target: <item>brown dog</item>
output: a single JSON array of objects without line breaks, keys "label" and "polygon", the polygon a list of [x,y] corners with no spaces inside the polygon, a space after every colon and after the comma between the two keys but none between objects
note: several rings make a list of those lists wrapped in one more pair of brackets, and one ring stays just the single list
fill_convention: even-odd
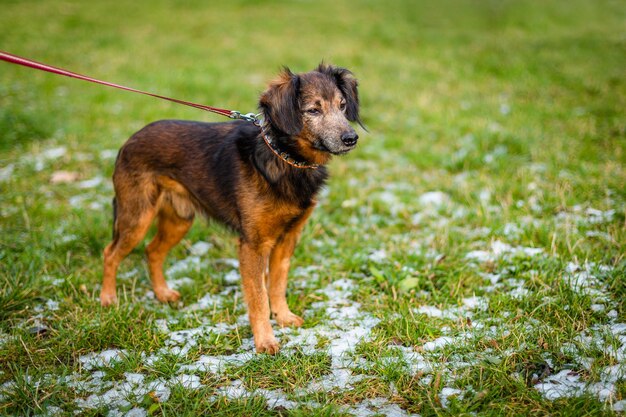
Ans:
[{"label": "brown dog", "polygon": [[104,251],[104,268],[101,303],[105,306],[116,302],[116,272],[120,262],[144,237],[152,221],[157,218],[158,232],[146,249],[153,289],[161,302],[176,301],[181,295],[168,287],[163,274],[163,263],[168,251],[182,239],[191,226],[196,212],[220,221],[240,234],[239,256],[243,290],[257,352],[276,353],[279,347],[270,323],[270,311],[280,326],[301,326],[304,320],[290,311],[286,301],[287,275],[291,257],[303,226],[316,204],[316,195],[328,177],[325,165],[333,155],[346,153],[355,147],[358,137],[348,121],[360,123],[357,83],[349,70],[322,64],[315,71],[295,75],[286,68],[260,97],[260,108],[264,119],[262,128],[250,122],[207,123],[180,121],[161,121],[150,124],[132,136],[122,147],[117,158],[113,178],[115,190],[113,240]]}]

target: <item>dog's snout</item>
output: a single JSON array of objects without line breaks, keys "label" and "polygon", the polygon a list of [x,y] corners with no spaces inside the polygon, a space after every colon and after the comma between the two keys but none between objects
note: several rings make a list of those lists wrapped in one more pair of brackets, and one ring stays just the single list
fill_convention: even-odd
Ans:
[{"label": "dog's snout", "polygon": [[357,143],[358,137],[357,133],[353,131],[352,131],[342,134],[341,139],[344,145],[349,146],[353,146]]}]

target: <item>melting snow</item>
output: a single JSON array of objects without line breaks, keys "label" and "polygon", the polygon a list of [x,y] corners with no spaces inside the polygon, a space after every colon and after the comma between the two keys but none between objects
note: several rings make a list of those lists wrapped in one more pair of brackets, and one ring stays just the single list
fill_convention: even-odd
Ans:
[{"label": "melting snow", "polygon": [[184,286],[189,285],[191,285],[195,282],[189,277],[182,277],[177,279],[167,280],[168,286],[173,289],[178,289]]},{"label": "melting snow", "polygon": [[[565,397],[576,397],[590,394],[595,396],[602,401],[613,401],[616,391],[616,382],[626,380],[626,323],[618,323],[614,321],[617,317],[611,317],[609,311],[608,318],[613,321],[609,325],[594,325],[584,330],[574,340],[578,344],[568,343],[561,348],[563,352],[574,357],[577,365],[584,369],[590,370],[594,360],[584,356],[585,349],[595,349],[612,358],[616,364],[599,369],[597,376],[594,380],[585,380],[581,377],[580,373],[573,369],[564,369],[536,384],[535,388],[547,398],[553,400]],[[605,266],[586,263],[582,266],[576,263],[571,262],[566,266],[563,279],[575,291],[581,294],[590,296],[596,303],[591,306],[592,310],[598,312],[604,311],[607,305],[615,304],[611,300],[604,285],[593,273],[595,271],[606,272],[611,269]],[[579,344],[583,351],[579,351]]]},{"label": "melting snow", "polygon": [[98,176],[91,179],[82,181],[77,184],[78,188],[84,189],[93,188],[100,186],[104,181],[104,179],[100,176]]},{"label": "melting snow", "polygon": [[427,192],[421,195],[418,199],[418,201],[422,206],[439,207],[450,204],[451,200],[449,196],[445,193],[440,191],[430,191],[432,192]]},{"label": "melting snow", "polygon": [[181,272],[198,271],[208,265],[207,262],[203,262],[199,256],[190,256],[186,258],[175,262],[172,266],[167,269],[166,273],[167,277]]},{"label": "melting snow", "polygon": [[9,180],[12,176],[15,166],[14,164],[8,164],[0,169],[0,182],[5,182]]},{"label": "melting snow", "polygon": [[571,221],[583,224],[596,225],[608,223],[613,221],[617,212],[615,209],[610,209],[605,211],[589,207],[583,210],[583,206],[577,205],[571,208],[571,212],[565,212],[567,211],[560,212],[556,215],[556,219],[562,221]]},{"label": "melting snow", "polygon": [[382,249],[374,251],[368,257],[369,260],[375,263],[381,263],[387,260],[388,256],[385,250],[383,249]]},{"label": "melting snow", "polygon": [[452,343],[456,340],[454,339],[455,338],[443,336],[445,337],[440,337],[432,341],[425,343],[423,346],[424,351],[431,351],[439,349],[448,345]]},{"label": "melting snow", "polygon": [[99,153],[101,159],[109,159],[116,158],[118,153],[118,150],[112,149],[106,149],[108,150],[104,150],[100,151],[100,155]]},{"label": "melting snow", "polygon": [[462,300],[463,305],[459,307],[452,307],[442,310],[435,306],[429,306],[427,305],[421,306],[413,310],[417,313],[424,314],[430,317],[449,319],[457,319],[460,317],[472,317],[472,313],[471,310],[486,310],[488,306],[488,301],[483,297],[478,297],[474,296]]},{"label": "melting snow", "polygon": [[511,255],[516,256],[520,256],[533,257],[541,254],[545,251],[541,248],[526,247],[520,246],[515,247],[495,239],[491,244],[490,251],[480,250],[475,250],[466,254],[466,259],[474,260],[482,263],[485,262],[493,262],[500,258]]},{"label": "melting snow", "polygon": [[254,353],[251,352],[247,353],[243,353],[228,355],[211,356],[205,355],[201,356],[195,363],[184,365],[180,368],[183,371],[199,371],[210,372],[216,374],[221,374],[227,366],[241,366],[246,362],[254,358]]},{"label": "melting snow", "polygon": [[444,387],[446,388],[443,388],[439,395],[439,397],[441,404],[443,408],[448,408],[451,396],[452,397],[456,397],[462,395],[463,392],[459,389],[452,388],[448,387]]},{"label": "melting snow", "polygon": [[[288,395],[281,390],[248,390],[240,380],[231,381],[217,389],[212,399],[260,397],[265,399],[268,407],[291,409],[303,404],[303,398],[319,392],[340,392],[350,390],[355,384],[373,378],[362,372],[373,367],[376,363],[354,355],[359,343],[371,340],[374,328],[379,322],[378,318],[362,310],[360,304],[352,299],[357,284],[351,279],[339,279],[314,292],[321,301],[311,303],[309,314],[322,313],[326,318],[314,327],[276,329],[276,335],[282,342],[282,354],[290,355],[297,351],[305,354],[326,353],[330,361],[330,371]],[[204,355],[179,367],[173,377],[149,381],[147,375],[127,372],[121,381],[104,380],[105,373],[96,369],[108,366],[124,357],[126,351],[112,349],[85,355],[78,358],[89,375],[74,374],[71,386],[88,397],[75,400],[80,409],[94,409],[103,406],[110,408],[112,415],[141,402],[142,397],[149,394],[161,401],[169,400],[172,385],[177,385],[193,391],[203,386],[197,373],[207,372],[224,378],[229,367],[240,367],[255,358],[252,338],[246,338],[237,352],[227,355]],[[616,382],[623,380],[626,373],[626,324],[613,322],[609,325],[586,329],[568,348],[567,354],[577,358],[574,364],[590,370],[593,361],[578,350],[580,346],[600,348],[614,360],[613,365],[602,368],[596,380],[586,382],[576,370],[562,370],[542,380],[534,387],[549,399],[590,394],[602,400],[615,401]],[[467,391],[453,386],[459,370],[490,357],[487,349],[480,357],[451,354],[444,364],[439,359],[441,349],[454,344],[463,344],[472,338],[505,334],[499,327],[473,322],[468,332],[457,334],[443,327],[443,336],[424,344],[418,353],[413,347],[388,346],[386,356],[379,358],[383,366],[402,366],[412,375],[419,375],[422,384],[431,384],[434,374],[440,374],[445,382],[439,396],[442,407],[448,408],[453,397],[462,399]],[[142,360],[145,365],[152,365],[166,355],[185,355],[213,334],[226,334],[234,331],[242,324],[248,324],[244,314],[234,324],[205,322],[196,328],[171,331],[168,324],[176,324],[175,320],[159,319],[154,325],[166,334],[165,346],[150,356],[143,356]],[[596,296],[594,311],[610,310],[614,305],[604,297],[606,291],[592,272],[604,270],[602,266],[569,264],[562,278],[576,290]],[[488,306],[488,298],[475,296],[462,299],[459,305],[449,307],[419,306],[414,311],[428,316],[454,320],[460,317],[470,317],[478,311],[484,311]],[[342,408],[343,412],[358,416],[376,415],[407,416],[407,412],[387,399],[373,398]],[[511,255],[535,256],[544,252],[537,248],[516,247],[495,240],[485,252],[485,259],[504,258]],[[232,287],[218,294],[207,294],[185,310],[190,311],[222,307]],[[211,245],[195,244],[190,257],[174,264],[171,268],[178,272],[201,265],[200,257]],[[513,291],[523,290],[524,280],[503,279],[506,270],[483,275],[492,285],[513,287]],[[317,268],[301,269],[297,273],[317,280]],[[225,281],[234,283],[239,280],[239,273],[234,269],[226,274]],[[234,268],[238,266],[235,260],[221,260]],[[188,283],[188,278],[183,277],[173,282]],[[617,402],[612,406],[618,411],[624,404]],[[386,252],[380,251],[381,260],[386,258]],[[146,410],[135,409],[139,416]]]},{"label": "melting snow", "polygon": [[186,308],[188,311],[204,310],[222,307],[223,297],[219,294],[214,294],[208,293],[200,299],[195,303]]},{"label": "melting snow", "polygon": [[597,396],[601,401],[605,401],[615,394],[615,386],[614,381],[604,379],[599,382],[589,383],[582,381],[580,375],[573,371],[565,369],[554,375],[550,376],[543,381],[535,385],[535,388],[547,398],[551,400],[567,397],[575,397],[590,394]]},{"label": "melting snow", "polygon": [[616,401],[612,406],[613,410],[617,412],[622,412],[626,411],[626,400]]},{"label": "melting snow", "polygon": [[344,411],[358,417],[365,417],[382,415],[390,417],[418,416],[414,414],[408,414],[405,410],[401,409],[398,405],[389,403],[386,398],[378,397],[370,399],[366,399],[360,403],[354,406],[345,408]]},{"label": "melting snow", "polygon": [[212,244],[207,242],[201,241],[196,241],[198,242],[194,243],[190,249],[190,253],[195,256],[202,256],[206,254],[213,246]]},{"label": "melting snow", "polygon": [[114,349],[110,349],[97,353],[91,353],[81,356],[80,356],[79,360],[83,365],[84,368],[89,370],[98,367],[108,366],[112,363],[122,360],[127,353],[127,351],[123,350]]}]

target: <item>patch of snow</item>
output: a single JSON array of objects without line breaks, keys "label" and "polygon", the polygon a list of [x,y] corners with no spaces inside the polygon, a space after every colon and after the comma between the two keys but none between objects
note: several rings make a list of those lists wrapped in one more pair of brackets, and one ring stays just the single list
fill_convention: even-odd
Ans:
[{"label": "patch of snow", "polygon": [[429,360],[422,354],[410,348],[402,346],[395,346],[394,350],[400,354],[400,356],[404,361],[408,367],[408,370],[411,375],[416,375],[419,373],[429,373],[433,371],[433,366]]},{"label": "patch of snow", "polygon": [[167,277],[181,272],[198,271],[206,266],[206,262],[203,262],[199,256],[190,256],[186,258],[175,262],[172,266],[167,269],[166,273]]},{"label": "patch of snow", "polygon": [[456,316],[448,311],[445,311],[438,308],[439,307],[433,306],[424,305],[413,310],[418,313],[426,315],[430,317],[441,318],[448,318],[452,319]]},{"label": "patch of snow", "polygon": [[35,414],[36,417],[54,417],[61,416],[65,414],[65,411],[61,408],[53,405],[49,405],[47,406],[46,406],[43,414]]},{"label": "patch of snow", "polygon": [[104,149],[106,150],[101,150],[99,155],[101,159],[109,159],[116,158],[118,153],[118,150],[112,149]]},{"label": "patch of snow", "polygon": [[195,303],[186,308],[187,311],[192,311],[212,309],[221,307],[223,302],[223,297],[218,294],[214,294],[208,293],[205,295]]},{"label": "patch of snow", "polygon": [[225,370],[227,366],[240,366],[254,358],[254,354],[250,352],[248,353],[241,353],[230,355],[222,355],[214,356],[204,355],[192,364],[184,365],[179,369],[182,371],[198,371],[209,372],[215,374],[220,374]]},{"label": "patch of snow", "polygon": [[356,417],[365,417],[383,415],[389,417],[397,417],[416,416],[416,415],[408,413],[396,404],[390,403],[388,399],[381,397],[375,397],[377,398],[366,399],[356,405],[349,407],[345,407],[341,410]]},{"label": "patch of snow", "polygon": [[475,251],[471,251],[466,254],[466,259],[474,260],[483,263],[490,261],[492,261],[495,259],[493,255],[489,252],[484,250],[473,250]]},{"label": "patch of snow", "polygon": [[[172,393],[168,385],[182,384],[190,389],[196,389],[199,379],[187,376],[179,376],[168,382],[162,379],[157,379],[146,384],[144,374],[126,373],[124,381],[103,381],[104,372],[96,372],[91,375],[91,379],[84,381],[75,381],[68,384],[81,392],[91,393],[87,398],[79,398],[74,401],[80,409],[94,409],[102,407],[109,408],[114,415],[121,413],[118,408],[127,408],[133,403],[141,402],[145,396],[150,393],[153,398],[160,402],[167,401]],[[141,413],[141,411],[134,411],[134,413]]]},{"label": "patch of snow", "polygon": [[474,296],[472,297],[464,298],[462,301],[464,306],[468,308],[473,309],[486,310],[488,306],[488,302],[484,297],[480,297]]},{"label": "patch of snow", "polygon": [[488,306],[488,301],[483,297],[474,296],[462,300],[463,305],[458,307],[450,307],[444,310],[434,306],[423,305],[413,310],[415,313],[424,314],[430,317],[449,319],[456,319],[460,317],[472,317],[473,315],[471,311],[476,309],[482,311],[486,310]]},{"label": "patch of snow", "polygon": [[379,201],[385,203],[388,207],[391,214],[396,214],[406,209],[406,207],[400,200],[397,195],[390,191],[382,191],[384,192],[376,193],[375,198]]},{"label": "patch of snow", "polygon": [[534,257],[543,254],[544,252],[543,248],[538,248],[518,246],[515,247],[498,240],[495,240],[491,242],[489,251],[483,250],[474,250],[466,254],[466,259],[474,260],[480,263],[489,262],[493,262],[500,258],[508,256],[517,256]]},{"label": "patch of snow", "polygon": [[513,223],[506,223],[503,228],[502,233],[505,237],[511,238],[515,238],[519,237],[522,232],[522,230],[517,224]]},{"label": "patch of snow", "polygon": [[190,254],[196,256],[203,256],[214,246],[210,243],[202,241],[197,241],[199,242],[194,243],[190,249]]},{"label": "patch of snow", "polygon": [[237,326],[225,323],[218,323],[214,325],[204,325],[196,328],[180,330],[169,333],[169,337],[165,343],[170,348],[163,348],[161,352],[165,352],[182,356],[187,354],[191,348],[197,345],[199,340],[201,340],[212,333],[217,334],[225,334],[233,330]]},{"label": "patch of snow", "polygon": [[424,351],[431,351],[439,349],[448,345],[456,341],[455,340],[455,339],[451,337],[443,336],[432,341],[425,343],[423,346]]},{"label": "patch of snow", "polygon": [[601,312],[605,310],[607,308],[602,304],[592,304],[590,307],[593,312]]},{"label": "patch of snow", "polygon": [[430,191],[432,192],[427,192],[418,197],[418,201],[422,206],[435,207],[435,208],[443,206],[450,204],[451,200],[448,194],[440,191]]},{"label": "patch of snow", "polygon": [[570,262],[566,267],[566,272],[563,276],[564,281],[569,285],[572,290],[580,294],[592,296],[595,301],[602,301],[607,297],[604,297],[603,285],[593,273],[596,268],[595,264],[586,263],[582,266],[572,262]]},{"label": "patch of snow", "polygon": [[580,375],[573,371],[567,369],[548,377],[543,381],[535,385],[535,389],[542,393],[547,399],[552,400],[577,396],[582,395],[586,384],[580,381]]},{"label": "patch of snow", "polygon": [[240,281],[240,274],[238,270],[234,269],[226,273],[223,278],[226,283],[226,284],[233,285],[238,284]]},{"label": "patch of snow", "polygon": [[14,380],[10,380],[0,385],[0,401],[4,400],[7,396],[13,393],[17,384]]},{"label": "patch of snow", "polygon": [[218,394],[227,398],[232,399],[238,399],[250,397],[251,393],[246,389],[241,380],[233,380],[230,385],[221,387],[217,389]]},{"label": "patch of snow", "polygon": [[439,398],[442,406],[445,409],[447,409],[449,405],[451,396],[452,397],[457,397],[462,395],[463,393],[464,392],[459,389],[457,389],[448,387],[444,387],[439,394]]},{"label": "patch of snow", "polygon": [[612,221],[615,215],[616,211],[612,209],[604,211],[595,209],[590,207],[584,212],[587,216],[587,221],[592,224],[600,224],[610,222]]},{"label": "patch of snow", "polygon": [[131,278],[138,275],[139,271],[138,267],[133,269],[120,273],[118,273],[117,277],[121,279],[126,279]]},{"label": "patch of snow", "polygon": [[[612,322],[608,324],[595,324],[584,330],[574,338],[573,343],[567,343],[562,346],[562,352],[574,358],[574,364],[585,370],[591,370],[595,360],[584,355],[587,350],[596,350],[615,361],[613,365],[596,369],[597,378],[593,381],[583,380],[581,373],[571,369],[564,369],[536,384],[535,388],[547,398],[553,400],[560,398],[576,397],[586,395],[592,395],[603,401],[609,401],[614,400],[617,382],[626,380],[626,323],[616,323],[617,313],[613,317],[608,317]],[[609,272],[611,268],[606,266],[589,263],[582,265],[570,261],[566,266],[562,279],[575,291],[581,294],[589,296],[593,302],[591,306],[592,311],[600,312],[616,303],[610,299],[605,285],[594,275],[595,271],[599,273]]]},{"label": "patch of snow", "polygon": [[67,153],[67,148],[64,146],[59,146],[61,147],[56,147],[47,149],[40,154],[41,157],[45,159],[57,159],[63,156]]},{"label": "patch of snow", "polygon": [[381,263],[387,260],[388,256],[385,250],[383,249],[378,249],[380,250],[376,250],[369,255],[368,258],[371,261],[375,263]]},{"label": "patch of snow", "polygon": [[168,321],[165,319],[158,319],[154,322],[156,329],[164,333],[168,333],[169,331]]},{"label": "patch of snow", "polygon": [[215,259],[216,264],[217,263],[221,263],[236,269],[240,268],[239,267],[239,261],[238,259],[230,258],[221,258],[219,259]]},{"label": "patch of snow", "polygon": [[199,376],[195,375],[181,374],[173,378],[172,382],[175,384],[179,384],[183,387],[187,389],[197,389],[202,387]]},{"label": "patch of snow", "polygon": [[219,387],[216,392],[220,396],[235,400],[260,396],[265,399],[268,407],[273,409],[278,408],[292,409],[297,407],[299,404],[288,399],[281,389],[275,390],[258,389],[253,391],[248,391],[241,380],[233,380],[230,385]]},{"label": "patch of snow", "polygon": [[98,353],[90,353],[79,357],[79,361],[82,363],[84,368],[88,370],[98,367],[104,367],[109,366],[112,362],[117,362],[123,359],[123,357],[127,355],[127,350],[109,349]]},{"label": "patch of snow", "polygon": [[607,232],[593,231],[587,231],[586,233],[585,231],[585,236],[590,237],[594,237],[603,239],[606,241],[610,242],[614,241],[610,234],[606,233]]},{"label": "patch of snow", "polygon": [[626,400],[621,400],[612,404],[612,409],[617,412],[622,412],[626,411]]},{"label": "patch of snow", "polygon": [[259,389],[255,391],[255,395],[256,394],[263,396],[266,400],[268,407],[273,409],[278,408],[293,409],[297,408],[299,404],[297,402],[287,399],[286,395],[280,389],[274,390]]},{"label": "patch of snow", "polygon": [[0,182],[5,182],[11,179],[15,166],[15,164],[8,164],[0,169]]},{"label": "patch of snow", "polygon": [[103,183],[104,179],[100,176],[98,176],[91,179],[86,180],[82,181],[77,184],[78,188],[82,189],[86,189],[93,188],[100,186]]},{"label": "patch of snow", "polygon": [[125,414],[125,417],[145,417],[148,415],[146,410],[142,408],[134,407]]},{"label": "patch of snow", "polygon": [[182,277],[177,279],[167,280],[168,286],[173,289],[178,289],[184,286],[189,285],[191,285],[195,282],[189,277]]},{"label": "patch of snow", "polygon": [[607,223],[613,221],[617,211],[614,209],[605,210],[605,211],[596,209],[589,207],[585,211],[581,205],[576,205],[571,208],[571,211],[565,211],[559,212],[556,216],[556,221],[573,222],[579,223],[581,224],[596,225]]},{"label": "patch of snow", "polygon": [[491,199],[491,191],[488,189],[482,189],[479,194],[479,198],[482,203],[484,204],[488,203]]}]

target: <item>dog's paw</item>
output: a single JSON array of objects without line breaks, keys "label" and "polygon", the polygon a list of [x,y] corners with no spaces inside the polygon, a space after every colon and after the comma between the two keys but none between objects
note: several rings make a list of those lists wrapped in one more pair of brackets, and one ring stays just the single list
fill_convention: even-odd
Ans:
[{"label": "dog's paw", "polygon": [[105,307],[113,305],[117,303],[117,298],[115,293],[109,293],[101,292],[100,296],[100,300],[101,306]]},{"label": "dog's paw", "polygon": [[280,350],[280,346],[277,340],[273,336],[270,338],[264,339],[257,342],[255,339],[256,353],[264,353],[274,355]]},{"label": "dog's paw", "polygon": [[178,301],[180,297],[180,293],[179,292],[166,287],[164,288],[154,289],[155,294],[157,298],[159,301],[164,303],[169,302],[173,302]]},{"label": "dog's paw", "polygon": [[284,314],[275,314],[274,317],[277,323],[281,327],[286,327],[290,326],[297,327],[301,327],[304,322],[303,318],[292,313],[289,311]]}]

